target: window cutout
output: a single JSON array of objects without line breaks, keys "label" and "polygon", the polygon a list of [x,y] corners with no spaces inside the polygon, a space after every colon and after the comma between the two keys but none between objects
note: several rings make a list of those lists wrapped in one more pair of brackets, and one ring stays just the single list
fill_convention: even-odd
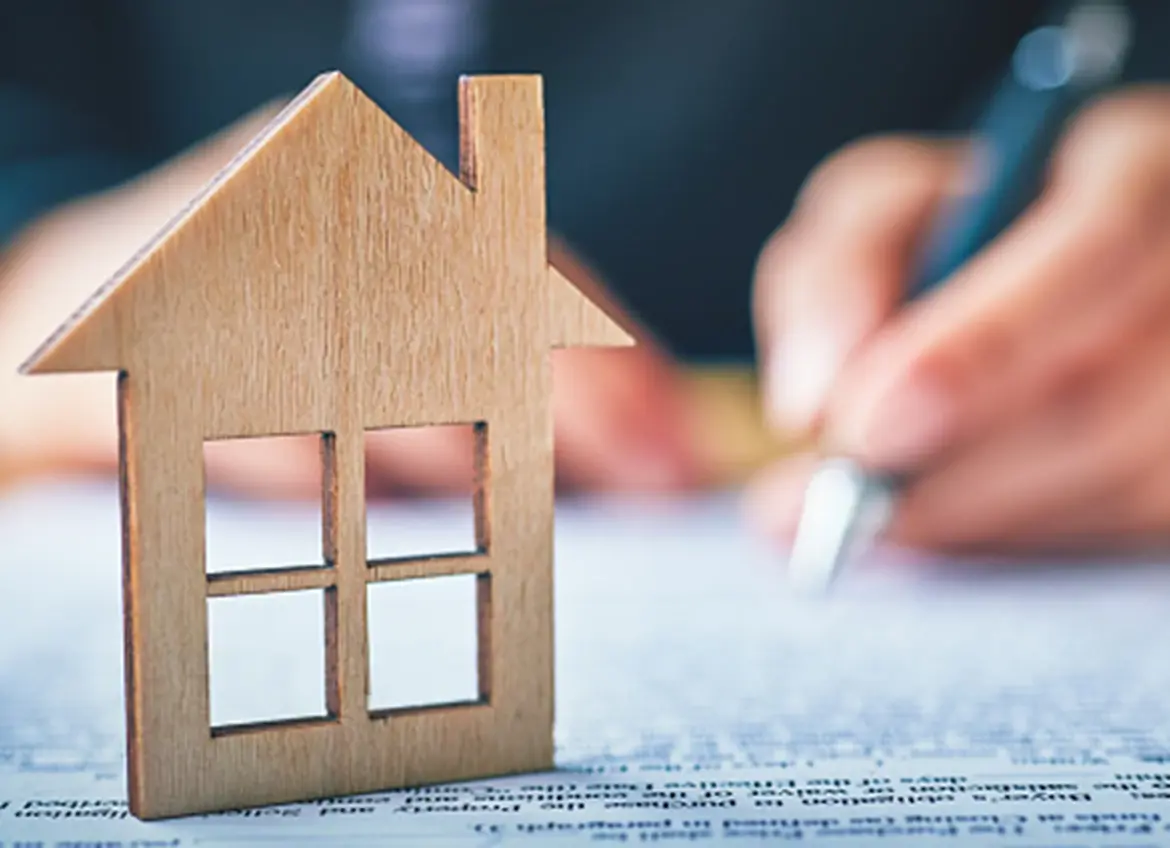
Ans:
[{"label": "window cutout", "polygon": [[[326,525],[326,488],[332,481],[333,438],[328,433],[215,440],[203,443],[204,470],[209,478],[205,514],[206,570],[208,575],[253,571],[318,568],[332,565],[331,536]],[[230,469],[231,487],[214,488],[218,469]],[[243,494],[243,500],[226,503],[226,499]]]},{"label": "window cutout", "polygon": [[230,729],[234,726],[327,718],[333,701],[326,684],[333,679],[327,668],[325,640],[326,604],[333,599],[331,591],[317,589],[263,594],[208,598],[208,635],[210,702],[210,723],[214,730]]},{"label": "window cutout", "polygon": [[487,661],[486,644],[481,658],[481,616],[486,629],[488,575],[457,575],[371,583],[367,588],[370,677],[369,708],[371,712],[475,702],[486,699],[488,673],[479,663]]},{"label": "window cutout", "polygon": [[486,426],[482,424],[459,424],[435,426],[380,429],[365,432],[367,506],[366,511],[366,559],[372,564],[397,560],[474,554],[486,550],[487,536],[483,481],[486,487]]}]

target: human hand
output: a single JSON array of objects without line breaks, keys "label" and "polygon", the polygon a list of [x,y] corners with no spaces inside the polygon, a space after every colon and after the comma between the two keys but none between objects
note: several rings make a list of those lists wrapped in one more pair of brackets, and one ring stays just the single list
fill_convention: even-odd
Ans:
[{"label": "human hand", "polygon": [[[1041,552],[1151,546],[1170,539],[1170,89],[1148,88],[1116,95],[1090,108],[1071,125],[1053,158],[1048,185],[1022,218],[939,289],[905,307],[898,301],[926,224],[940,199],[961,186],[963,150],[955,146],[901,139],[865,142],[831,159],[810,181],[791,220],[771,239],[758,266],[756,314],[770,412],[778,426],[821,430],[824,441],[873,465],[914,475],[888,534],[897,543],[948,550]],[[767,533],[786,539],[791,533],[813,457],[806,455],[763,472],[748,492],[749,514]]]}]

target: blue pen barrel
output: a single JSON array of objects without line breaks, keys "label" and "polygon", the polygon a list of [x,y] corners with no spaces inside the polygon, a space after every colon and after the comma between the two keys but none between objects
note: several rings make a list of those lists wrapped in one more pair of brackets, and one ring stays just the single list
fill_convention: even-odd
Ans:
[{"label": "blue pen barrel", "polygon": [[975,130],[977,189],[940,214],[935,230],[928,237],[916,277],[907,291],[910,298],[922,295],[945,280],[1006,229],[1042,192],[1054,150],[1071,117],[1094,97],[1106,89],[1119,74],[1128,40],[1122,7],[1096,4],[1089,8],[1097,17],[1071,15],[1065,25],[1040,27],[1021,40],[1013,58],[1013,64],[991,106]]}]

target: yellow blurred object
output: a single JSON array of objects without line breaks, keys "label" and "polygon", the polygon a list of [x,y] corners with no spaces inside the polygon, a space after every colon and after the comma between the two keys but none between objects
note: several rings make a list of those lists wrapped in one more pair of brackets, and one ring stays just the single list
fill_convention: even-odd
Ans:
[{"label": "yellow blurred object", "polygon": [[768,463],[792,454],[805,446],[801,438],[795,435],[778,434],[766,425],[761,407],[757,376],[750,366],[693,366],[687,370],[697,416],[697,442],[709,466],[715,469],[715,485],[735,485],[743,482],[754,472]]}]

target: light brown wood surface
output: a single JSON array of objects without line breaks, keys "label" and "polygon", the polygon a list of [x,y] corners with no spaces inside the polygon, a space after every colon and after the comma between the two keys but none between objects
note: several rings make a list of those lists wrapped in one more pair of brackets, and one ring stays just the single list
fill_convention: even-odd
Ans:
[{"label": "light brown wood surface", "polygon": [[[172,221],[26,363],[25,372],[116,371],[121,436],[129,799],[134,815],[151,818],[550,768],[553,764],[553,439],[549,350],[558,345],[629,345],[631,337],[547,264],[542,86],[538,76],[469,77],[460,84],[464,171],[459,179],[442,167],[344,77],[330,73],[315,80]],[[323,433],[325,569],[206,575],[204,441],[305,433]],[[207,597],[300,589],[325,590],[327,717],[316,721],[211,731],[209,715]],[[366,562],[363,435],[373,428],[478,423],[477,554],[398,562]],[[375,714],[368,707],[367,584],[451,573],[478,574],[481,697],[477,703]]]}]

